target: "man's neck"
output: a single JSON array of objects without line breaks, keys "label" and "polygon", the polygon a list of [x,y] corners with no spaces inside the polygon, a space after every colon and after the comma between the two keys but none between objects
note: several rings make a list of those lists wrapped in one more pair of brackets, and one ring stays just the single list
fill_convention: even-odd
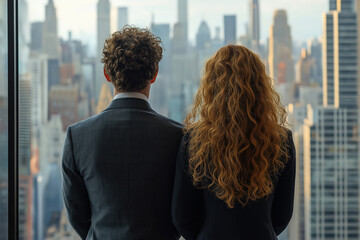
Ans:
[{"label": "man's neck", "polygon": [[143,94],[148,98],[149,98],[150,86],[149,87],[150,83],[148,86],[143,89],[135,91],[116,91],[118,90],[114,89],[114,95],[115,96],[120,93],[131,92],[135,92]]}]

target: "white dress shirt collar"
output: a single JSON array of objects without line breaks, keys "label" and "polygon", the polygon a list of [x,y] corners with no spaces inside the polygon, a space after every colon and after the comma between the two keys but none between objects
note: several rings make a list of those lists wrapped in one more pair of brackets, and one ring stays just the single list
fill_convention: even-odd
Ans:
[{"label": "white dress shirt collar", "polygon": [[148,99],[144,94],[137,92],[122,92],[120,93],[119,93],[115,95],[113,100],[117,99],[126,98],[135,98],[142,99],[146,101],[148,101]]}]

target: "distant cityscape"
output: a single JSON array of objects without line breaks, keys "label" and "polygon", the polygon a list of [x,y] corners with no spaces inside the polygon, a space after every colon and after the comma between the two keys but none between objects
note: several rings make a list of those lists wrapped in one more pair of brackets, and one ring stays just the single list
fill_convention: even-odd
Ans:
[{"label": "distant cityscape", "polygon": [[[165,49],[157,80],[152,87],[149,101],[154,110],[182,123],[200,82],[205,61],[219,49],[228,44],[238,44],[246,46],[260,56],[288,113],[289,127],[293,132],[297,153],[297,172],[294,214],[289,226],[278,239],[283,240],[360,240],[360,119],[359,111],[360,65],[360,0],[329,0],[329,10],[322,15],[323,30],[320,38],[311,38],[300,47],[295,47],[286,9],[279,9],[274,12],[267,43],[260,42],[260,32],[261,0],[249,0],[248,30],[243,34],[237,33],[237,15],[223,15],[222,28],[217,27],[214,36],[210,32],[210,27],[205,20],[200,23],[194,45],[189,42],[188,0],[177,0],[177,22],[173,25],[166,23],[159,24],[152,21],[149,25],[152,32],[161,38]],[[53,0],[47,0],[44,21],[29,22],[27,18],[30,1],[19,0],[19,61],[20,67],[19,108],[19,214],[20,240],[79,239],[67,221],[61,193],[61,160],[67,126],[99,113],[109,105],[113,98],[113,89],[104,79],[101,58],[105,39],[110,36],[110,16],[111,4],[109,0],[97,0],[97,43],[95,56],[89,55],[87,43],[73,38],[71,31],[66,40],[58,36],[59,21]],[[0,0],[0,240],[7,240],[7,166],[8,162],[7,89],[7,57],[6,14],[6,0]],[[128,7],[122,6],[117,9],[117,30],[130,23]]]}]

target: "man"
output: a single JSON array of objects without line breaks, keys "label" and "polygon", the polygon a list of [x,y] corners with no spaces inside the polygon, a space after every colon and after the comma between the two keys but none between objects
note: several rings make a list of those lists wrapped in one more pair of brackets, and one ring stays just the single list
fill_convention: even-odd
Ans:
[{"label": "man", "polygon": [[176,155],[182,136],[182,128],[180,124],[162,116],[152,110],[147,100],[149,96],[150,88],[156,78],[162,54],[161,40],[147,30],[131,27],[125,27],[122,31],[114,32],[110,38],[106,40],[103,52],[104,74],[107,80],[114,85],[115,93],[114,99],[107,109],[95,116],[69,127],[65,144],[62,163],[63,171],[63,195],[70,223],[82,239],[147,240],[178,239],[179,237],[171,222],[171,216],[170,212]]}]

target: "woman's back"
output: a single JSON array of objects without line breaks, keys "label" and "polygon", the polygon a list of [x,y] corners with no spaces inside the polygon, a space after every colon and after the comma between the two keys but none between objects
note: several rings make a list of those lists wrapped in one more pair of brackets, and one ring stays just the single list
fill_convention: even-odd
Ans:
[{"label": "woman's back", "polygon": [[178,155],[172,207],[174,223],[180,233],[187,239],[276,239],[276,235],[285,229],[292,215],[295,171],[295,150],[290,131],[285,128],[286,120],[286,113],[272,84],[272,79],[266,75],[265,68],[259,57],[243,46],[228,45],[222,48],[207,61],[204,74],[192,109],[185,121],[185,135]]},{"label": "woman's back", "polygon": [[290,220],[292,215],[295,177],[295,149],[293,143],[291,132],[289,131],[288,143],[289,151],[289,159],[285,167],[279,176],[273,178],[274,186],[274,191],[267,197],[254,201],[250,201],[244,207],[241,203],[236,203],[233,208],[229,208],[224,201],[217,198],[214,193],[206,189],[198,189],[193,186],[191,177],[188,173],[188,161],[187,144],[189,141],[189,134],[185,135],[182,141],[177,160],[172,210],[174,223],[177,229],[186,239],[209,240],[230,239],[275,240],[280,233],[285,229]]}]

